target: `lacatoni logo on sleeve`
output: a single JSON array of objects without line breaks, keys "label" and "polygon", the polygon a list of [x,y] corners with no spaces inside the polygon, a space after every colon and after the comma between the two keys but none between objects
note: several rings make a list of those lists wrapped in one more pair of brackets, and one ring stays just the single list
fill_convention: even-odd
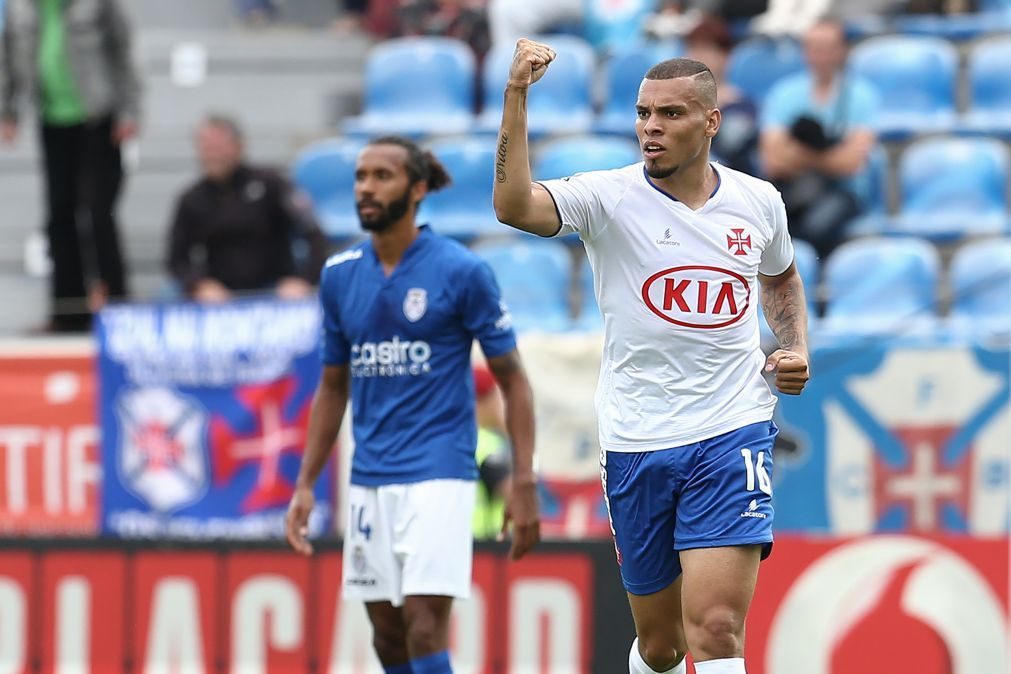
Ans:
[{"label": "lacatoni logo on sleeve", "polygon": [[395,336],[392,340],[379,342],[367,342],[352,345],[350,362],[353,377],[365,377],[421,376],[432,371],[430,361],[432,353],[431,346],[425,341],[403,340]]}]

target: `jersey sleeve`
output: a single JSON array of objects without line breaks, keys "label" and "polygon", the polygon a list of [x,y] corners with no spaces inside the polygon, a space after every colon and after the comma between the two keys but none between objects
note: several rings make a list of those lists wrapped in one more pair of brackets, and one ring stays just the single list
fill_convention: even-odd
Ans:
[{"label": "jersey sleeve", "polygon": [[501,294],[496,280],[490,268],[483,262],[479,261],[469,269],[466,280],[462,284],[461,309],[464,328],[479,342],[486,357],[491,359],[516,349],[516,339],[512,324],[512,320],[507,307],[501,298]]},{"label": "jersey sleeve", "polygon": [[320,290],[320,301],[323,313],[321,343],[321,359],[324,365],[345,365],[350,359],[350,346],[340,325],[336,299],[334,292],[336,285],[333,275],[334,271],[330,268],[325,268],[321,277]]},{"label": "jersey sleeve", "polygon": [[600,196],[604,191],[599,171],[577,174],[565,178],[542,181],[538,181],[549,193],[553,200],[562,227],[556,236],[576,232],[583,241],[593,238],[605,226],[606,210]]},{"label": "jersey sleeve", "polygon": [[771,225],[773,230],[769,244],[763,250],[759,267],[759,272],[768,276],[775,276],[784,273],[794,261],[794,249],[788,229],[786,212],[783,200],[778,191],[774,191],[770,199],[772,211]]}]

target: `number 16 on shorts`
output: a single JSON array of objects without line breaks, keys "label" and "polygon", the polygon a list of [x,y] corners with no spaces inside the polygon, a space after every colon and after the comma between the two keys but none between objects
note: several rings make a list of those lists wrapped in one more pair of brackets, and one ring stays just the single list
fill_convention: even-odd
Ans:
[{"label": "number 16 on shorts", "polygon": [[756,477],[757,479],[757,486],[760,491],[768,495],[772,495],[772,488],[770,478],[765,466],[765,451],[761,451],[757,452],[757,456],[753,456],[752,450],[747,448],[742,448],[740,451],[744,461],[746,476],[746,490],[750,492],[756,490]]}]

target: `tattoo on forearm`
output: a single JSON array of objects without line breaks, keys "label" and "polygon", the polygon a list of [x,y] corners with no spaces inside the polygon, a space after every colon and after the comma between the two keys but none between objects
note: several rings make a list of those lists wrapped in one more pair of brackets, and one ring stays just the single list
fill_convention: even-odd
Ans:
[{"label": "tattoo on forearm", "polygon": [[762,306],[767,321],[782,348],[789,350],[805,343],[804,335],[806,331],[806,312],[799,277],[763,288],[761,295]]},{"label": "tattoo on forearm", "polygon": [[496,156],[496,178],[497,182],[502,183],[506,181],[506,171],[505,166],[507,154],[508,134],[503,131],[498,146]]}]

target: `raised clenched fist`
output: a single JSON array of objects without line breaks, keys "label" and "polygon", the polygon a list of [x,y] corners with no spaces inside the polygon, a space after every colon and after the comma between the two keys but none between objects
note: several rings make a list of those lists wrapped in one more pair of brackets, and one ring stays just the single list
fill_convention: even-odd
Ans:
[{"label": "raised clenched fist", "polygon": [[510,67],[508,85],[525,88],[537,81],[544,75],[548,66],[554,59],[556,55],[554,50],[544,44],[521,38],[517,42],[513,60]]}]

